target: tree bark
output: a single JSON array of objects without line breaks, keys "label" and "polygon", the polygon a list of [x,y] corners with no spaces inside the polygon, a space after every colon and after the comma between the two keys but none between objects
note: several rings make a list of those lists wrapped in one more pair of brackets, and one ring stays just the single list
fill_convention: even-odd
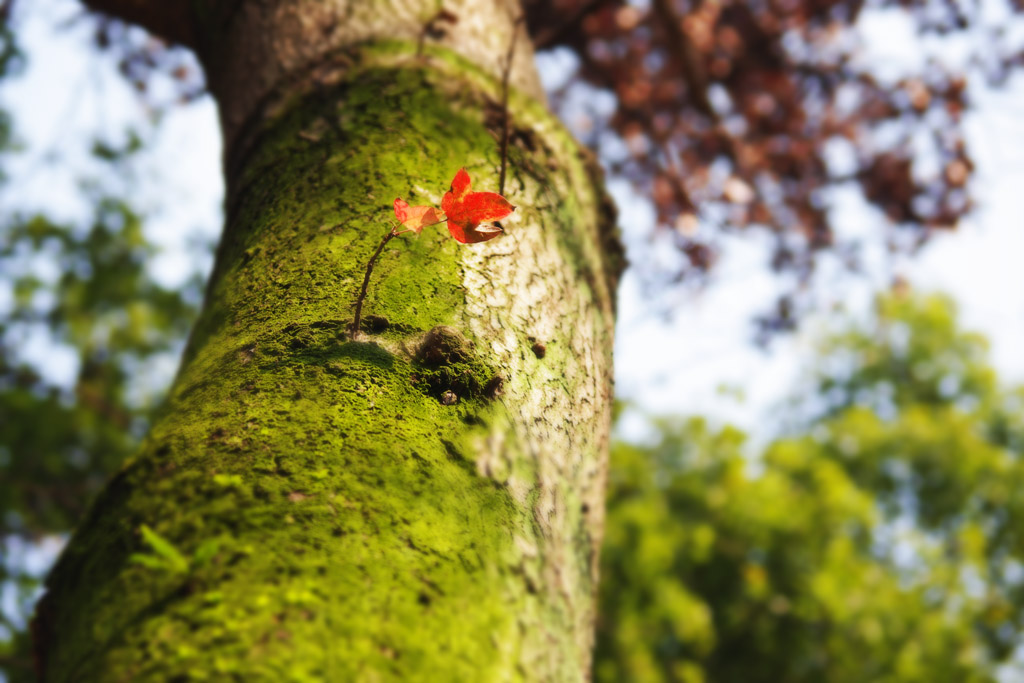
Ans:
[{"label": "tree bark", "polygon": [[541,102],[528,41],[520,40],[511,77],[507,196],[518,208],[499,239],[466,247],[451,240],[443,225],[391,240],[375,266],[358,341],[348,338],[353,303],[368,260],[388,228],[393,197],[437,205],[456,171],[465,165],[478,190],[498,190],[503,61],[519,9],[501,0],[445,2],[458,22],[442,21],[446,36],[423,32],[438,10],[433,1],[268,1],[188,3],[190,27],[221,110],[226,142],[227,218],[205,304],[164,410],[138,453],[111,482],[71,541],[49,579],[34,627],[42,678],[47,681],[290,680],[367,681],[579,681],[588,678],[610,412],[614,287],[621,263],[611,209],[595,166]]}]

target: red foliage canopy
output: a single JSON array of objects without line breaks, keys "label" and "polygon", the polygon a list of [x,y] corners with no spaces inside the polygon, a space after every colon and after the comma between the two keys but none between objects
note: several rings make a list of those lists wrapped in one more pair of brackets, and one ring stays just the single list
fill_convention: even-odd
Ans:
[{"label": "red foliage canopy", "polygon": [[[578,78],[616,95],[608,124],[624,143],[624,152],[603,155],[613,173],[627,177],[654,202],[659,219],[687,259],[680,277],[703,276],[714,263],[716,231],[697,229],[700,224],[729,230],[761,225],[776,236],[773,268],[797,273],[802,284],[810,278],[818,251],[837,248],[848,266],[859,268],[855,245],[838,241],[831,209],[833,188],[857,187],[891,230],[890,249],[917,249],[933,231],[953,228],[972,207],[969,182],[974,166],[961,129],[967,104],[967,74],[931,59],[922,72],[884,83],[858,55],[861,44],[855,26],[866,4],[861,0],[646,0],[525,0],[528,22],[537,48],[569,47],[579,60]],[[943,0],[878,0],[867,7],[907,12],[921,34],[947,35],[971,31],[984,32],[983,47],[970,63],[991,83],[1001,83],[1024,56],[996,27],[981,25],[982,4]],[[783,302],[767,324],[787,328],[794,302]],[[575,128],[597,147],[604,132],[599,124],[587,132],[585,126]],[[1009,0],[1011,11],[1024,12],[1022,0]],[[834,163],[837,149],[853,162]],[[556,106],[566,101],[564,89],[553,98]],[[918,164],[923,146],[930,164]]]}]

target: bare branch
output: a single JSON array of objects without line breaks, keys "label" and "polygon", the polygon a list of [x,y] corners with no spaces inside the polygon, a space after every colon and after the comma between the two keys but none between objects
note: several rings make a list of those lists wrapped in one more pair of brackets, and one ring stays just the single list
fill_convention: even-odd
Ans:
[{"label": "bare branch", "polygon": [[654,0],[653,7],[660,19],[661,24],[668,34],[674,49],[672,53],[673,57],[679,64],[686,79],[693,106],[717,123],[719,118],[708,98],[708,81],[702,62],[702,56],[681,24],[681,19],[668,0]]},{"label": "bare branch", "polygon": [[171,42],[195,48],[197,44],[194,18],[189,0],[84,0],[86,5],[91,9],[124,21],[142,26],[148,31]]},{"label": "bare branch", "polygon": [[553,26],[546,26],[535,35],[532,40],[535,50],[543,50],[557,43],[565,34],[585,17],[611,1],[609,0],[586,0],[574,11],[557,24]]}]

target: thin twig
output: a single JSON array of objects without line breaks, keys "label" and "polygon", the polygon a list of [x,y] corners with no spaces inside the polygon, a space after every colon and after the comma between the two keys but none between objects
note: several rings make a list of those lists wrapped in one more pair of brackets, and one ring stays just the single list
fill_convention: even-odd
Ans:
[{"label": "thin twig", "polygon": [[367,291],[368,286],[375,263],[386,245],[389,241],[398,235],[394,228],[391,228],[382,240],[377,249],[368,262],[361,290],[357,299],[355,307],[354,320],[351,329],[351,338],[353,341],[358,339],[362,307]]},{"label": "thin twig", "polygon": [[504,194],[504,189],[506,174],[509,133],[509,119],[508,106],[509,82],[516,43],[520,30],[520,26],[524,21],[524,16],[520,15],[513,23],[513,31],[503,70],[502,81],[502,118],[501,165],[498,194]]}]

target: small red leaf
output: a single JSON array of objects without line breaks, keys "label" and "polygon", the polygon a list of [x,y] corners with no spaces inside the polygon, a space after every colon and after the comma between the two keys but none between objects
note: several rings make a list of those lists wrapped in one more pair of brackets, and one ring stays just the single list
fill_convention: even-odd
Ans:
[{"label": "small red leaf", "polygon": [[400,198],[395,198],[394,203],[394,210],[396,218],[405,228],[419,234],[424,227],[442,222],[444,218],[438,209],[428,206],[412,206]]},{"label": "small red leaf", "polygon": [[487,226],[480,228],[480,223],[499,220],[505,218],[516,209],[500,194],[489,192],[472,192],[470,175],[462,167],[452,181],[450,190],[442,197],[442,209],[447,216],[448,228],[453,237],[461,243],[475,243],[489,240],[503,233],[498,226]]}]

